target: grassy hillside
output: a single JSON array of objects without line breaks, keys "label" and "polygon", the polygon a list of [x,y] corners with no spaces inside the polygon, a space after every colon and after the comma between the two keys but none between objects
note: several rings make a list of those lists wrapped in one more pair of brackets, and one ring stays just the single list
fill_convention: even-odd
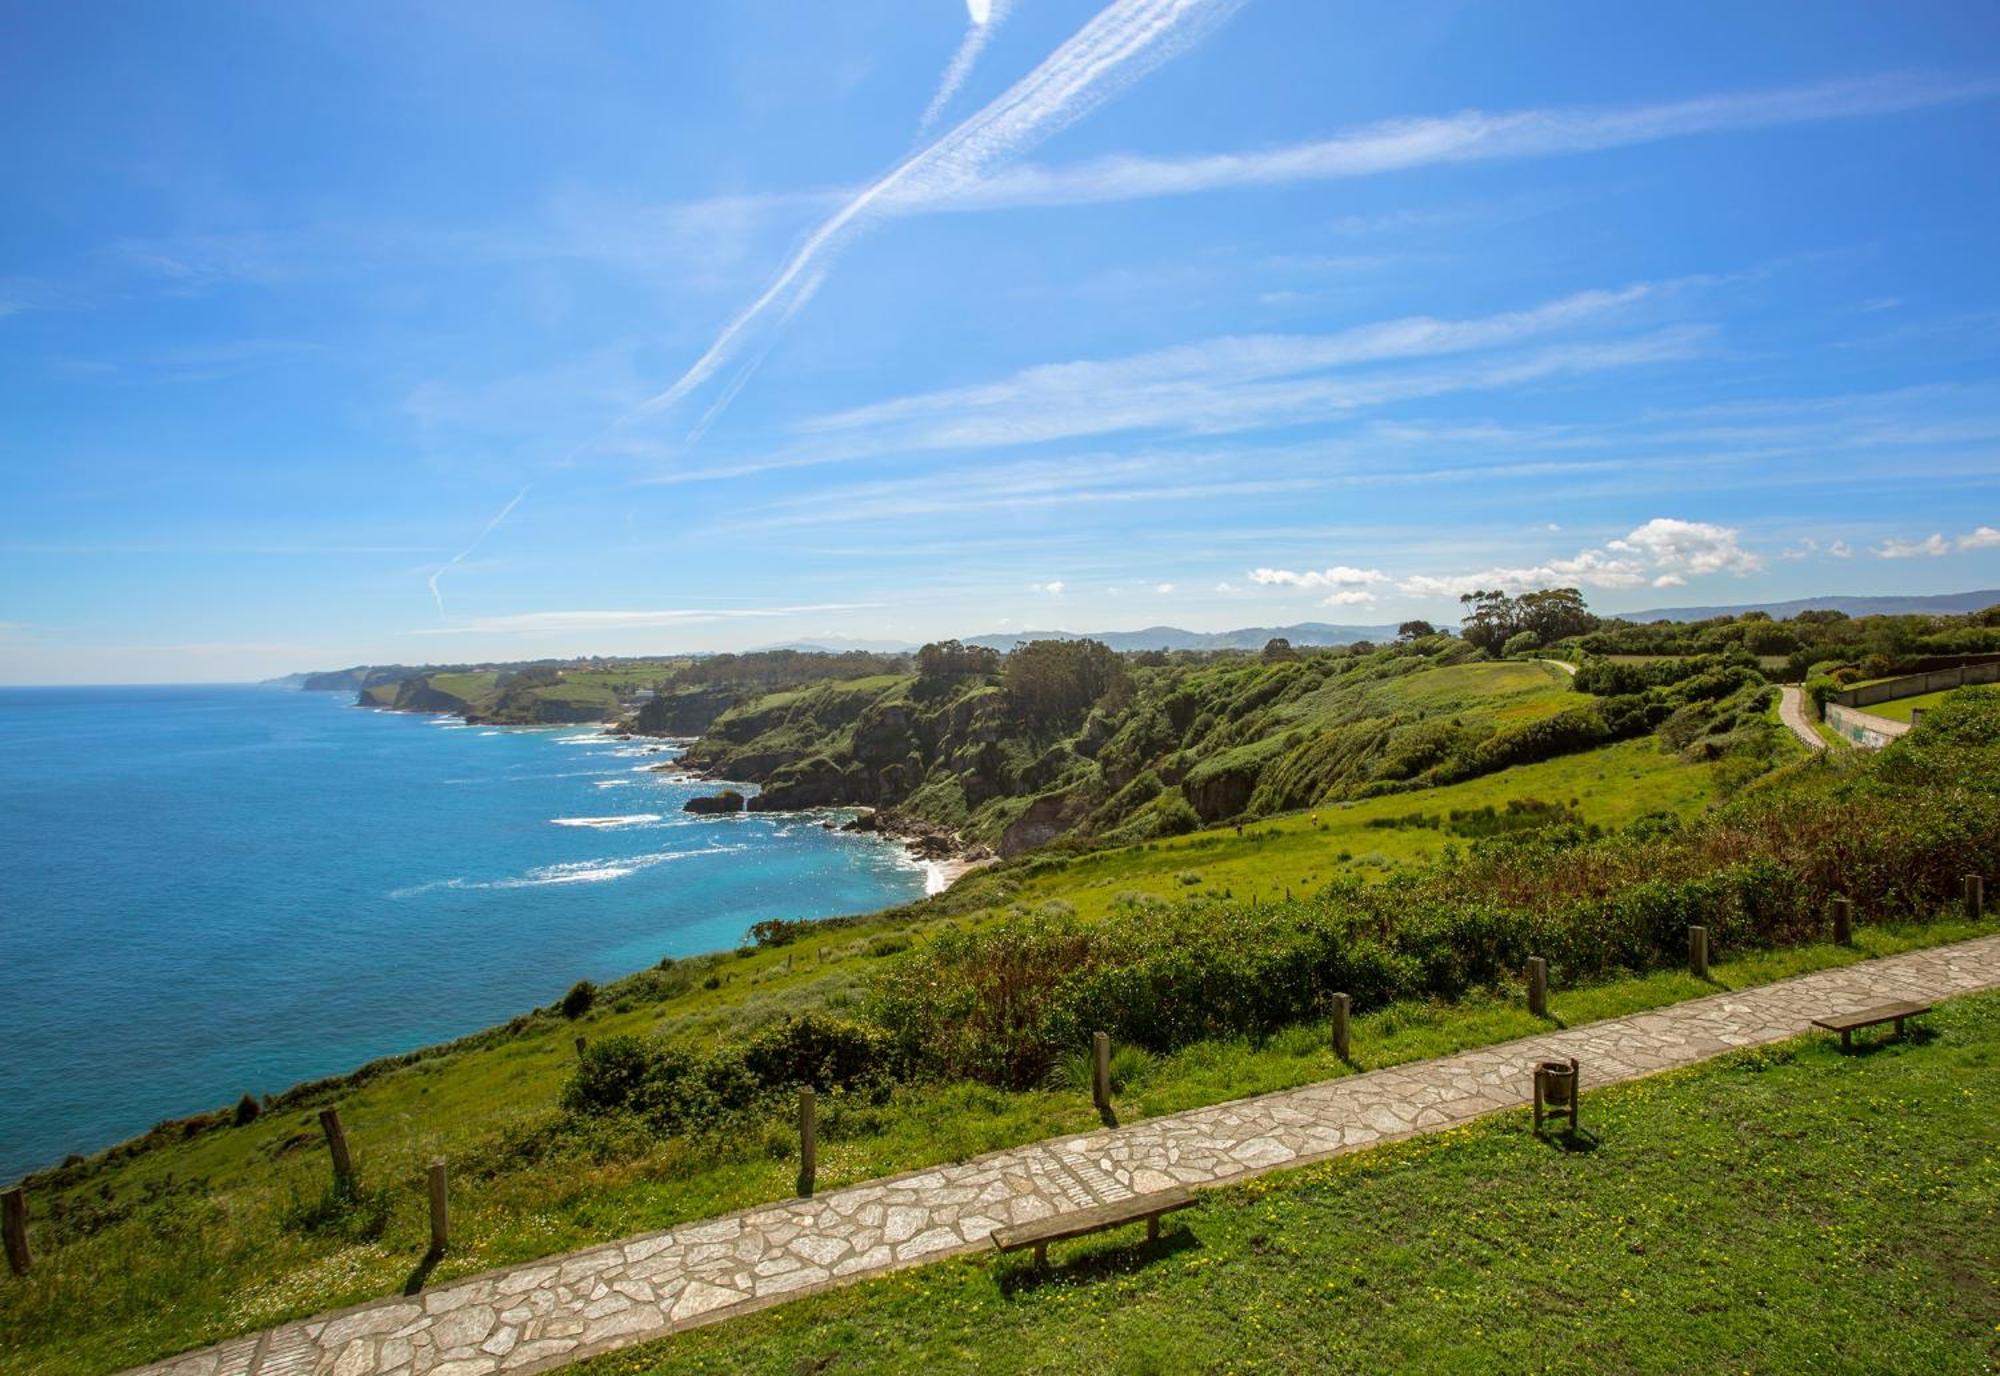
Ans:
[{"label": "grassy hillside", "polygon": [[[1327,1051],[1317,998],[1332,986],[1354,991],[1373,1065],[1506,1039],[1534,1028],[1510,991],[1526,948],[1551,956],[1562,1019],[1579,1022],[1710,992],[1674,970],[1690,920],[1713,926],[1723,983],[1743,984],[1858,958],[1814,940],[1831,882],[1863,898],[1859,954],[1984,932],[1947,916],[1959,875],[2000,851],[1992,730],[2000,695],[1972,693],[1881,757],[1794,768],[1696,816],[1722,765],[1691,765],[1643,740],[1426,792],[1357,803],[1356,815],[1504,813],[1512,782],[1551,765],[1567,770],[1563,812],[1518,835],[1452,838],[1424,825],[1363,830],[1440,852],[1373,883],[1342,876],[1288,902],[1243,892],[1243,877],[1290,865],[1303,877],[1347,845],[1301,816],[1098,856],[1041,854],[998,866],[939,899],[864,919],[768,929],[763,947],[665,965],[576,1000],[574,1019],[553,1006],[469,1039],[285,1094],[239,1125],[227,1109],[30,1180],[38,1271],[0,1289],[0,1365],[49,1372],[100,1372],[296,1315],[396,1291],[424,1251],[422,1170],[434,1154],[452,1160],[456,1241],[436,1280],[789,1194],[792,1075],[772,1053],[802,1053],[817,1080],[836,1051],[853,1062],[826,1090],[821,1182],[830,1186],[1073,1130],[1096,1120],[1063,1075],[1077,1025],[1113,1029],[1121,1117],[1165,1112],[1343,1073]],[[1004,951],[1049,1020],[992,1033],[983,960]],[[331,1195],[315,1110],[340,1105],[363,1177],[354,1197]],[[597,1093],[622,1064],[662,1092],[642,1105]],[[1005,1075],[938,1028],[969,1028],[1029,1073]],[[1181,891],[1237,890],[1171,903],[1119,893],[1158,882],[1166,864]],[[590,1037],[583,1075],[572,1044]]]},{"label": "grassy hillside", "polygon": [[1051,1273],[1037,1277],[1022,1259],[956,1261],[871,1282],[581,1365],[577,1376],[681,1376],[733,1372],[1100,1373],[1359,1371],[1625,1373],[1984,1373],[2000,1354],[1993,1299],[2000,1282],[2000,1075],[2000,994],[1940,1005],[1922,1038],[1844,1057],[1825,1036],[1765,1049],[1641,1082],[1585,1093],[1582,1112],[1594,1149],[1567,1153],[1531,1136],[1524,1111],[1222,1190],[1168,1223],[1161,1244],[1150,1248],[1128,1230],[1056,1248]]},{"label": "grassy hillside", "polygon": [[1673,747],[1695,758],[1746,755],[1751,773],[1775,759],[1775,737],[1762,720],[1764,681],[1749,656],[1707,657],[1575,679],[1550,663],[1495,661],[1461,639],[1435,636],[1393,646],[1246,656],[1112,656],[1090,642],[1030,644],[1004,660],[948,646],[916,672],[823,683],[766,694],[724,711],[688,752],[684,764],[763,786],[756,808],[869,803],[1014,855],[1058,839],[1125,844],[1184,834],[1209,824],[1436,788],[1674,726]]}]

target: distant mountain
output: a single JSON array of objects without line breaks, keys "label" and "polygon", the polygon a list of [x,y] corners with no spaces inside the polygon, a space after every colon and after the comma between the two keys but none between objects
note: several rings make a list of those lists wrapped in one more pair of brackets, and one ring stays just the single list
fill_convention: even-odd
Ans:
[{"label": "distant mountain", "polygon": [[1058,630],[1040,630],[989,634],[965,638],[965,643],[1006,651],[1020,641],[1092,639],[1120,652],[1157,649],[1184,650],[1261,649],[1271,638],[1283,638],[1298,646],[1336,646],[1362,641],[1395,640],[1398,629],[1393,625],[1362,626],[1321,623],[1301,623],[1289,626],[1244,628],[1210,633],[1193,632],[1169,626],[1156,626],[1134,631],[1078,633]]},{"label": "distant mountain", "polygon": [[751,653],[787,650],[803,653],[839,654],[857,651],[878,654],[898,654],[913,653],[920,646],[908,642],[842,637],[824,637],[811,641],[791,641],[757,646]]},{"label": "distant mountain", "polygon": [[1662,620],[1688,622],[1760,611],[1776,619],[1784,619],[1805,611],[1834,610],[1850,615],[1964,614],[2000,604],[2000,588],[1949,594],[1910,596],[1852,596],[1830,595],[1782,601],[1725,606],[1667,608],[1609,614],[1634,623]]}]

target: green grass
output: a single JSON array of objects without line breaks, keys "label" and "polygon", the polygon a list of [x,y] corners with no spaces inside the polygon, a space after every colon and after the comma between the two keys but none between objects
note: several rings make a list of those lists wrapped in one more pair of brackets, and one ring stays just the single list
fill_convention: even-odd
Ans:
[{"label": "green grass", "polygon": [[1807,1039],[1584,1095],[1583,1116],[1593,1150],[1564,1151],[1531,1135],[1523,1110],[1224,1190],[1169,1223],[1161,1244],[1150,1249],[1129,1230],[1059,1247],[1041,1276],[1022,1260],[959,1260],[867,1283],[580,1365],[577,1376],[675,1376],[727,1372],[1090,1373],[1347,1371],[1653,1373],[1742,1371],[1832,1374],[1991,1372],[2000,1358],[2000,994],[1940,1005],[1917,1040],[1842,1056],[1828,1037]]},{"label": "green grass", "polygon": [[[545,1017],[497,1044],[455,1051],[382,1076],[339,1097],[365,1189],[384,1192],[379,1231],[350,1216],[316,1232],[286,1220],[323,1193],[328,1170],[312,1112],[293,1111],[171,1145],[96,1171],[57,1197],[72,1215],[105,1210],[108,1224],[56,1244],[47,1189],[32,1190],[38,1268],[27,1281],[0,1286],[0,1368],[72,1376],[110,1371],[299,1316],[397,1292],[426,1248],[423,1172],[433,1155],[454,1163],[454,1245],[432,1283],[790,1195],[793,1129],[780,1119],[739,1129],[720,1140],[656,1143],[618,1138],[607,1129],[566,1151],[546,1152],[556,1094],[573,1061],[572,1036],[664,1027],[688,1041],[713,1040],[784,1008],[836,999],[879,959],[862,953],[885,926],[860,927],[818,960],[817,944],[716,961],[717,990],[694,985],[664,1002],[606,1006],[576,1025]],[[829,1103],[823,1125],[819,1180],[826,1189],[1088,1128],[1098,1120],[1083,1094],[1047,1091],[1017,1094],[960,1084],[901,1090],[883,1107]],[[1348,1074],[1327,1048],[1323,1028],[1308,1024],[1254,1045],[1240,1040],[1201,1043],[1169,1056],[1122,1055],[1130,1080],[1116,1107],[1125,1121]],[[1481,996],[1456,1005],[1402,1004],[1355,1019],[1356,1059],[1367,1069],[1507,1040],[1544,1028],[1510,997]],[[1854,950],[1825,945],[1749,954],[1714,966],[1715,978],[1733,988],[1997,929],[1995,923],[1862,927]],[[1663,973],[1556,994],[1551,1012],[1572,1025],[1702,996],[1714,988],[1681,974]]]},{"label": "green grass", "polygon": [[[1436,856],[1454,837],[1438,829],[1373,827],[1371,820],[1490,807],[1502,810],[1510,800],[1529,798],[1555,803],[1575,802],[1585,821],[1614,829],[1652,811],[1691,817],[1716,796],[1713,766],[1687,764],[1650,737],[1512,769],[1445,788],[1385,796],[1247,824],[1243,841],[1230,826],[1138,847],[1096,852],[1022,883],[1011,901],[1033,904],[1055,898],[1071,903],[1082,917],[1106,913],[1122,894],[1180,897],[1196,886],[1182,883],[1183,874],[1199,875],[1198,891],[1230,892],[1239,897],[1308,893],[1343,875],[1384,876],[1396,867]],[[1536,666],[1466,666],[1530,668],[1539,676],[1559,672]]]},{"label": "green grass", "polygon": [[1901,722],[1911,722],[1913,712],[1931,710],[1939,706],[1949,694],[1959,690],[1954,689],[1885,701],[1855,710]]}]

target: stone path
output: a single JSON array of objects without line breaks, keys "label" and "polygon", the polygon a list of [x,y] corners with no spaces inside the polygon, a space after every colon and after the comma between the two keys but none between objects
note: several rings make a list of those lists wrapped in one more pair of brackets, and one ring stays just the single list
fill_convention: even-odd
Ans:
[{"label": "stone path", "polygon": [[1779,713],[1782,721],[1809,750],[1819,752],[1827,749],[1827,743],[1814,727],[1809,719],[1802,689],[1793,685],[1783,685],[1781,689]]},{"label": "stone path", "polygon": [[1525,1102],[1534,1061],[1577,1056],[1586,1090],[1805,1033],[1812,1018],[1900,999],[1931,1001],[2000,985],[2000,935],[1855,965],[1491,1047],[991,1154],[971,1161],[768,1206],[450,1283],[413,1298],[396,1298],[292,1324],[144,1368],[145,1376],[494,1376],[541,1372],[589,1355],[742,1313],[847,1281],[979,1249],[994,1229],[1176,1185],[1210,1186],[1449,1126]]}]

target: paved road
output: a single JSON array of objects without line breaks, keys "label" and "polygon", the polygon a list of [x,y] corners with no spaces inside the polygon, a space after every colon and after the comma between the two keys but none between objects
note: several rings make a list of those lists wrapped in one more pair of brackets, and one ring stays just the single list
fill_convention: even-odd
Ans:
[{"label": "paved road", "polygon": [[981,1249],[995,1229],[1168,1187],[1220,1184],[1456,1124],[1524,1103],[1535,1061],[1579,1057],[1585,1088],[1634,1078],[1806,1032],[1811,1018],[1899,999],[1929,1001],[2000,986],[2000,935],[1879,960],[1453,1055],[992,1154],[966,1162],[750,1210],[451,1283],[417,1297],[392,1299],[301,1322],[145,1368],[146,1376],[496,1376],[547,1371],[583,1357],[743,1313],[863,1277]]},{"label": "paved road", "polygon": [[1781,689],[1780,714],[1781,720],[1806,747],[1815,752],[1826,750],[1827,743],[1811,722],[1802,689],[1794,685],[1782,685]]}]

